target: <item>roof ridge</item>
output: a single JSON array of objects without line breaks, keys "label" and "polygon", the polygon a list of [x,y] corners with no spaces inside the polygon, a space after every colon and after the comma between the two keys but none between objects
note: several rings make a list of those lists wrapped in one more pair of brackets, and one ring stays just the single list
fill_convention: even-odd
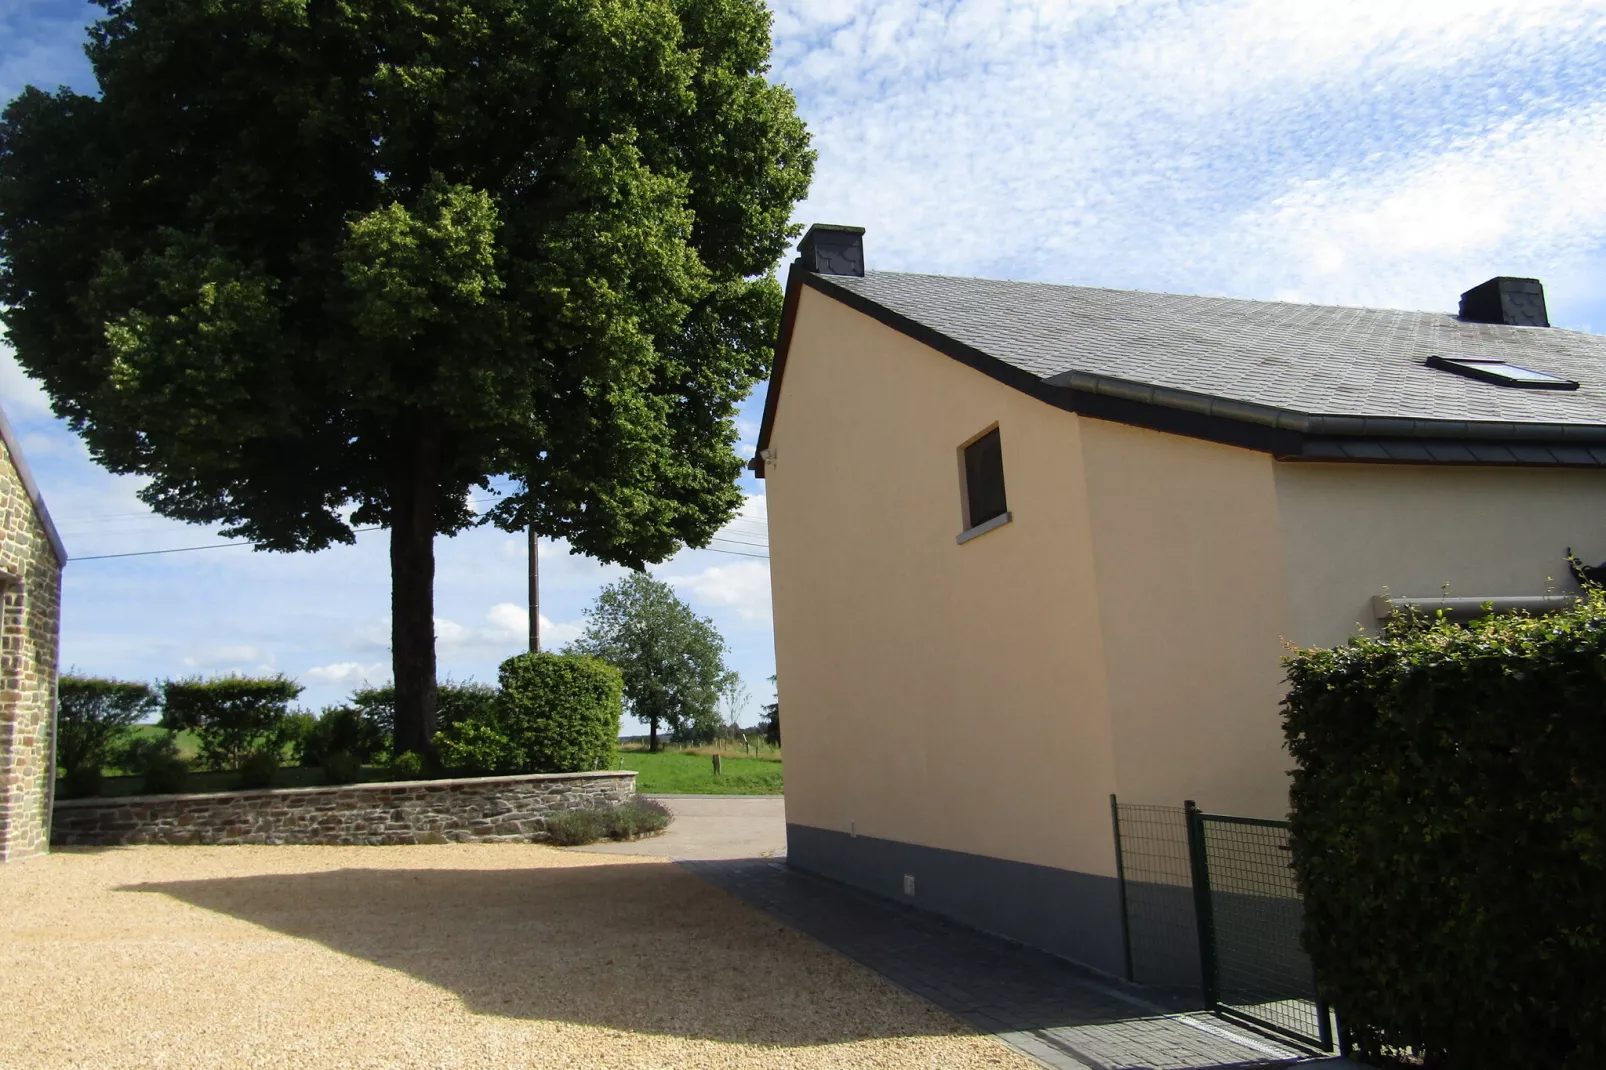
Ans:
[{"label": "roof ridge", "polygon": [[[865,277],[886,276],[921,279],[936,279],[955,282],[983,283],[1062,290],[1072,290],[1121,295],[1138,295],[1251,305],[1377,313],[1388,313],[1445,320],[1454,324],[1469,324],[1473,322],[1461,319],[1456,313],[1427,309],[1405,309],[1380,306],[1333,304],[1310,301],[1306,302],[1212,294],[1183,293],[1163,290],[1128,289],[1108,286],[1097,286],[1039,280],[1004,279],[980,276],[868,269]],[[1596,333],[1571,328],[1551,326],[1547,327],[1520,327],[1516,329],[1599,337]],[[1511,327],[1515,325],[1477,323],[1478,327]],[[829,281],[839,281],[833,276]]]}]

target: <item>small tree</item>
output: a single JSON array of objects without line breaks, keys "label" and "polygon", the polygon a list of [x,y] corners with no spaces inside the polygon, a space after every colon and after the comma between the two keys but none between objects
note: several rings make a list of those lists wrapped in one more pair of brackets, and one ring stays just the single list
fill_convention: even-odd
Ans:
[{"label": "small tree", "polygon": [[625,699],[633,716],[649,725],[651,750],[657,752],[660,725],[666,725],[679,736],[693,738],[718,722],[717,705],[721,686],[727,675],[724,641],[710,620],[698,616],[668,585],[638,571],[603,589],[592,606],[583,635],[568,648],[574,652],[594,656],[616,667],[622,673]]},{"label": "small tree", "polygon": [[740,718],[751,696],[739,673],[733,671],[727,674],[720,687],[720,702],[724,709],[725,733],[727,737],[733,736],[740,723]]},{"label": "small tree", "polygon": [[269,752],[277,756],[289,738],[288,706],[303,690],[300,684],[281,675],[256,678],[233,675],[209,679],[193,678],[164,681],[161,685],[164,713],[162,724],[171,732],[190,730],[200,739],[199,758],[208,768],[237,770],[252,753]]},{"label": "small tree", "polygon": [[[781,743],[781,692],[777,688],[775,701],[763,708],[764,712],[758,723],[764,730],[764,742],[779,747]],[[768,683],[776,683],[776,679],[772,675]]]},{"label": "small tree", "polygon": [[67,674],[59,678],[56,756],[58,765],[69,772],[93,768],[97,771],[112,763],[131,726],[158,710],[157,696],[145,683]]}]

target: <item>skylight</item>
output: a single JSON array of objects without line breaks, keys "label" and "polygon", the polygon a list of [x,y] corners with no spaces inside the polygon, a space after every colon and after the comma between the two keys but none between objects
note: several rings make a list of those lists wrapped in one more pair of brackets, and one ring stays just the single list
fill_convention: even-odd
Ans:
[{"label": "skylight", "polygon": [[1534,389],[1576,390],[1581,386],[1578,382],[1545,372],[1535,370],[1496,359],[1457,356],[1449,357],[1434,355],[1425,360],[1427,366],[1455,373],[1470,378],[1503,386]]}]

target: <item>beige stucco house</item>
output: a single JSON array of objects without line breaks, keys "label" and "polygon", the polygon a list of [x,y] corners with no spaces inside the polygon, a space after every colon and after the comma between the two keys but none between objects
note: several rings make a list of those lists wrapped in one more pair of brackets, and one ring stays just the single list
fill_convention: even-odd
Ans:
[{"label": "beige stucco house", "polygon": [[0,863],[14,860],[47,850],[54,779],[54,742],[61,572],[67,556],[4,413],[0,410],[0,592],[3,596],[3,615],[0,619]]},{"label": "beige stucco house", "polygon": [[1115,972],[1123,956],[1109,797],[1270,818],[1286,814],[1289,759],[1280,733],[1281,658],[1290,645],[1337,645],[1405,599],[1542,608],[1577,591],[1564,557],[1569,546],[1590,562],[1606,559],[1606,338],[1547,327],[1542,294],[1534,280],[1496,279],[1465,294],[1458,314],[1327,307],[865,271],[860,229],[816,226],[806,236],[788,282],[782,331],[754,469],[767,483],[779,700],[785,712],[789,862]]}]

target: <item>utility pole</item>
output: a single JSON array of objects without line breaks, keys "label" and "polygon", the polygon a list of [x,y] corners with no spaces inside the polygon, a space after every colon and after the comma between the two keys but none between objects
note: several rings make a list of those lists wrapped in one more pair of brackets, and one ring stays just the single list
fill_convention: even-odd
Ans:
[{"label": "utility pole", "polygon": [[539,587],[538,538],[536,530],[533,525],[528,530],[528,555],[529,651],[533,653],[539,652]]}]

